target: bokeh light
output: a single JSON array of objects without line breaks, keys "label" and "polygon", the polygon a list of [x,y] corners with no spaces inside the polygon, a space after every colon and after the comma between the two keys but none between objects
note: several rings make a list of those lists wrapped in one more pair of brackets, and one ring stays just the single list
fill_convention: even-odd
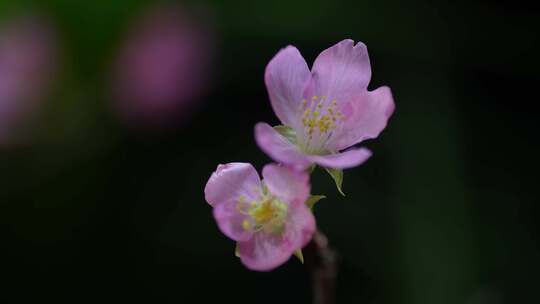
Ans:
[{"label": "bokeh light", "polygon": [[119,117],[129,123],[141,125],[158,125],[177,124],[190,118],[191,112],[196,109],[209,85],[213,48],[213,35],[210,31],[210,26],[203,16],[197,16],[184,7],[174,5],[145,7],[142,14],[133,21],[123,41],[115,62],[112,81],[113,89],[114,107]]},{"label": "bokeh light", "polygon": [[32,124],[32,120],[36,117],[46,98],[55,75],[57,67],[57,39],[54,29],[47,18],[30,15],[23,15],[0,21],[0,145],[6,145],[23,141],[27,135],[28,129]]}]

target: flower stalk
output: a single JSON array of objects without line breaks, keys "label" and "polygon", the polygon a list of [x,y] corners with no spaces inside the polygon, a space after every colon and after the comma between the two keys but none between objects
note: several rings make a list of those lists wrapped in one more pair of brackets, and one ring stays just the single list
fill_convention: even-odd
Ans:
[{"label": "flower stalk", "polygon": [[313,302],[315,304],[331,304],[335,303],[335,293],[336,281],[338,273],[338,268],[339,256],[337,252],[328,245],[328,239],[320,230],[316,230],[311,241],[306,247],[304,251],[306,258],[306,265],[311,277]]}]

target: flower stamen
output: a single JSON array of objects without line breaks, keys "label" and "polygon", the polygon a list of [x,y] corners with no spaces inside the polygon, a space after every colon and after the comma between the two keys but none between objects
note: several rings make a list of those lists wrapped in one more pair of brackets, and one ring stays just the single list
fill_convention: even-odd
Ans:
[{"label": "flower stamen", "polygon": [[260,200],[256,200],[249,203],[245,202],[245,198],[240,196],[237,201],[237,211],[241,214],[247,216],[242,222],[242,228],[247,231],[256,232],[263,231],[267,233],[279,234],[284,231],[286,217],[288,209],[288,205],[271,195],[264,195]]},{"label": "flower stamen", "polygon": [[301,137],[298,142],[301,143],[303,149],[309,153],[317,153],[324,148],[326,142],[339,125],[338,121],[342,121],[346,118],[337,108],[337,101],[335,98],[328,104],[326,100],[326,96],[319,97],[317,96],[312,96],[310,105],[307,108],[307,100],[303,98],[299,111],[303,111],[301,115],[301,120],[303,132],[298,132]]}]

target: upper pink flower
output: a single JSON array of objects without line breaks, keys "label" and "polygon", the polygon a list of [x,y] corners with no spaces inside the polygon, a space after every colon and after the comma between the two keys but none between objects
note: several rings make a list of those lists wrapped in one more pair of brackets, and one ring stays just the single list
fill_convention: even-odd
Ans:
[{"label": "upper pink flower", "polygon": [[286,262],[294,252],[302,248],[310,241],[315,230],[315,220],[313,215],[305,204],[310,192],[309,179],[307,174],[273,164],[264,166],[262,173],[264,180],[260,180],[259,176],[251,164],[245,163],[230,163],[223,165],[219,165],[217,169],[211,176],[205,188],[205,197],[208,203],[213,206],[214,216],[221,231],[230,238],[238,242],[238,253],[243,264],[250,269],[261,271],[269,271]]},{"label": "upper pink flower", "polygon": [[260,148],[276,161],[294,166],[299,169],[305,169],[314,163],[327,168],[343,169],[359,165],[370,157],[371,153],[367,148],[353,148],[344,150],[366,139],[377,137],[385,127],[394,110],[394,103],[389,87],[381,87],[371,92],[367,90],[371,75],[370,63],[366,46],[359,41],[355,46],[353,40],[346,39],[323,51],[316,59],[311,72],[297,48],[289,46],[279,51],[266,68],[265,81],[273,109],[279,119],[287,128],[278,132],[266,123],[258,123],[255,128],[255,137]]}]

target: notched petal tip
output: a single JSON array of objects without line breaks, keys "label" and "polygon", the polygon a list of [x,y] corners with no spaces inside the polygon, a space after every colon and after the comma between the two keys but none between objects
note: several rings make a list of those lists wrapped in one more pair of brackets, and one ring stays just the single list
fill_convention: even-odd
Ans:
[{"label": "notched petal tip", "polygon": [[353,39],[348,38],[340,41],[329,48],[327,50],[333,49],[334,48],[338,48],[351,49],[355,51],[356,52],[366,51],[367,53],[367,46],[364,42],[360,41],[355,42]]},{"label": "notched petal tip", "polygon": [[365,50],[367,53],[367,45],[364,43],[360,41],[358,41],[353,47],[353,49],[358,50],[356,51]]},{"label": "notched petal tip", "polygon": [[361,42],[356,43],[351,39],[345,39],[328,48],[321,52],[314,62],[312,70],[313,76],[313,85],[316,95],[326,96],[333,99],[337,100],[338,104],[345,104],[366,90],[371,78],[371,67],[366,45]]},{"label": "notched petal tip", "polygon": [[[355,52],[367,53],[367,45],[361,41],[359,41],[355,42],[353,39],[347,38],[335,44],[333,47],[340,47],[346,49],[351,49]],[[332,47],[328,48],[331,49]]]}]

